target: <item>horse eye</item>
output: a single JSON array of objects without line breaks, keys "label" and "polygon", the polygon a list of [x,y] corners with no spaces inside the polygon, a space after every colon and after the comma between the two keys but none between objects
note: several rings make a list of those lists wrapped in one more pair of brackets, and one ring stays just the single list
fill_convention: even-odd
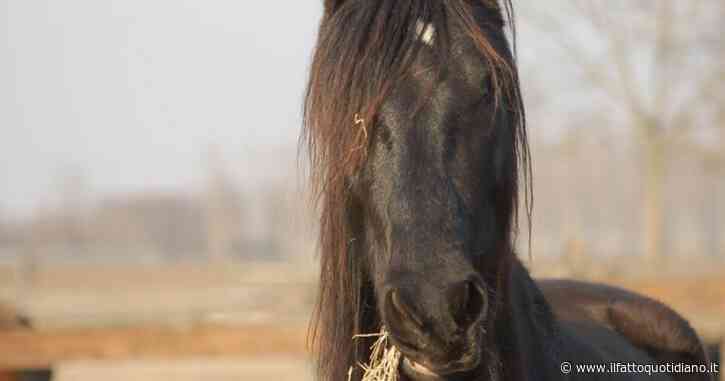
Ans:
[{"label": "horse eye", "polygon": [[493,97],[495,91],[493,78],[489,75],[487,74],[483,80],[481,85],[483,98],[484,101],[490,101]]},{"label": "horse eye", "polygon": [[376,124],[377,135],[380,142],[388,151],[392,150],[393,146],[391,132],[389,128],[386,124],[382,122],[378,122],[377,126]]}]

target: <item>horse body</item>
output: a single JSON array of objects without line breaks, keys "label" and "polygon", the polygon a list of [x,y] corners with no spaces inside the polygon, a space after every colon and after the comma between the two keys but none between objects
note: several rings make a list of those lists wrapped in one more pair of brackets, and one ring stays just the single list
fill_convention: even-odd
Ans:
[{"label": "horse body", "polygon": [[[674,379],[666,375],[561,372],[564,361],[575,365],[621,363],[655,364],[666,350],[653,350],[647,345],[662,343],[659,326],[638,338],[638,327],[648,327],[657,304],[635,303],[637,297],[623,298],[613,306],[600,301],[613,291],[608,289],[578,295],[574,309],[559,290],[582,289],[581,285],[545,282],[543,293],[513,252],[520,193],[524,196],[526,214],[530,216],[530,169],[524,110],[514,55],[504,32],[507,21],[515,36],[511,3],[492,0],[326,0],[305,103],[305,136],[311,160],[312,180],[320,211],[320,291],[312,329],[320,380],[338,381],[348,378],[348,370],[369,357],[371,339],[352,340],[355,335],[374,333],[385,327],[402,354],[401,375],[410,380],[489,380],[500,381],[587,379]],[[664,314],[666,320],[680,324],[677,315]],[[581,313],[602,310],[606,315]],[[353,372],[352,379],[360,379],[360,372]]]},{"label": "horse body", "polygon": [[[656,361],[643,350],[632,345],[625,337],[610,329],[598,319],[572,315],[564,319],[558,317],[557,304],[565,309],[571,306],[565,302],[550,305],[547,292],[559,285],[554,282],[543,284],[543,292],[536,282],[530,278],[526,270],[519,261],[512,270],[512,286],[515,291],[512,300],[513,316],[507,318],[515,323],[507,336],[515,338],[514,355],[504,367],[519,369],[518,364],[525,364],[523,374],[509,374],[506,380],[524,379],[529,380],[636,380],[644,378],[659,380],[673,380],[669,374],[655,374],[650,377],[642,374],[592,370],[586,371],[577,370],[577,366],[596,365],[608,365],[614,363],[656,364]],[[569,364],[572,368],[562,371],[563,364]],[[505,326],[505,321],[499,324]]]},{"label": "horse body", "polygon": [[[694,366],[709,366],[710,360],[703,345],[695,331],[684,318],[662,303],[626,290],[605,285],[566,280],[540,280],[538,283],[555,313],[556,319],[563,325],[594,327],[626,340],[628,344],[640,350],[646,357],[637,361],[638,364],[680,364]],[[711,375],[699,373],[681,373],[674,376],[675,380],[709,380]],[[586,328],[580,331],[579,336],[584,336],[594,328]]]}]

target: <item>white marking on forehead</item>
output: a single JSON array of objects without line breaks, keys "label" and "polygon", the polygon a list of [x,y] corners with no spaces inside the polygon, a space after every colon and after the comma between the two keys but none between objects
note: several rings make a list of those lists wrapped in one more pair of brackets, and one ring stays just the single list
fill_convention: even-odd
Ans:
[{"label": "white marking on forehead", "polygon": [[436,33],[435,28],[431,23],[425,23],[419,20],[418,20],[416,24],[416,35],[421,41],[427,45],[432,46],[434,42],[435,34]]}]

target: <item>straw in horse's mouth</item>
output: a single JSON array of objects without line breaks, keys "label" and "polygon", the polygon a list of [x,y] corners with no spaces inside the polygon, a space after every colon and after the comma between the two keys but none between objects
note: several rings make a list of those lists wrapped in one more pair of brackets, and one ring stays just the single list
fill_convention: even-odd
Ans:
[{"label": "straw in horse's mouth", "polygon": [[[389,332],[383,327],[380,333],[372,334],[356,335],[353,339],[376,337],[378,338],[371,347],[371,354],[368,363],[364,364],[358,364],[358,366],[363,372],[363,376],[362,381],[395,381],[399,380],[399,374],[401,366],[405,368],[408,373],[412,372],[427,379],[437,379],[438,375],[423,365],[403,356],[399,349],[389,342]],[[350,367],[348,374],[348,381],[351,380],[356,367]]]},{"label": "straw in horse's mouth", "polygon": [[[357,364],[363,371],[363,376],[362,381],[398,381],[399,377],[399,368],[402,355],[400,351],[393,345],[389,343],[389,334],[383,326],[380,333],[360,335],[356,335],[353,339],[376,337],[378,338],[371,347],[371,354],[367,364]],[[350,367],[348,374],[348,381],[352,380],[352,375],[356,367]]]}]

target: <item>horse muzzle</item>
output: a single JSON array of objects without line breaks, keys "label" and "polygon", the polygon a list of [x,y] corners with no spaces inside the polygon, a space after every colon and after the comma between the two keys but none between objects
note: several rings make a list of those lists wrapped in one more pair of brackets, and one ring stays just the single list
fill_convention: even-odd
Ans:
[{"label": "horse muzzle", "polygon": [[442,381],[452,375],[461,375],[476,370],[479,366],[481,361],[481,357],[478,350],[475,349],[468,352],[458,360],[444,365],[433,365],[428,362],[424,363],[413,360],[409,357],[403,355],[402,361],[400,367],[401,372],[410,379],[416,381]]}]

